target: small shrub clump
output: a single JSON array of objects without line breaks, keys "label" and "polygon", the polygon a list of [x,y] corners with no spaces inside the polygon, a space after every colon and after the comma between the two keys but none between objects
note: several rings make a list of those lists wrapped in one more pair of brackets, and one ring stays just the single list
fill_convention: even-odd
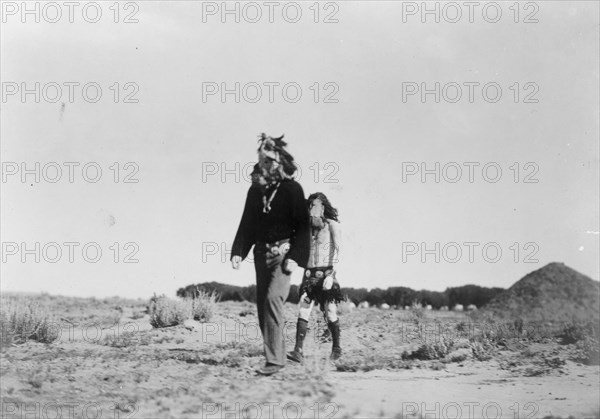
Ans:
[{"label": "small shrub clump", "polygon": [[445,358],[450,353],[454,347],[454,340],[445,337],[443,337],[435,342],[427,342],[423,344],[416,350],[409,354],[407,353],[403,354],[404,359],[433,360],[437,360]]},{"label": "small shrub clump", "polygon": [[494,351],[496,347],[493,341],[486,338],[482,338],[480,339],[472,339],[469,344],[474,358],[480,361],[487,361],[491,359]]},{"label": "small shrub clump", "polygon": [[588,336],[593,337],[597,337],[597,333],[592,323],[583,324],[577,322],[573,322],[564,325],[558,336],[563,344],[573,344],[583,340]]},{"label": "small shrub clump", "polygon": [[211,293],[199,290],[197,296],[189,300],[192,307],[192,313],[193,319],[202,322],[207,322],[211,320],[215,311],[218,298],[217,293],[213,291]]},{"label": "small shrub clump", "polygon": [[193,308],[190,300],[172,300],[163,295],[159,296],[154,295],[150,300],[149,308],[148,309],[150,316],[150,324],[155,328],[161,328],[175,326],[181,324],[186,320],[192,318],[192,314]]},{"label": "small shrub clump", "polygon": [[0,314],[0,341],[2,346],[6,346],[12,344],[19,344],[29,340],[45,343],[52,343],[60,337],[60,327],[52,314],[38,302],[29,298],[2,298]]},{"label": "small shrub clump", "polygon": [[114,335],[108,334],[102,339],[101,344],[105,346],[108,346],[116,348],[125,348],[140,345],[148,345],[148,339],[143,340],[138,337],[135,332],[130,331],[126,331],[119,335],[113,334]]},{"label": "small shrub clump", "polygon": [[582,339],[576,343],[576,353],[575,360],[579,361],[587,365],[600,365],[600,349],[599,340],[591,336],[586,336]]},{"label": "small shrub clump", "polygon": [[416,301],[414,301],[411,306],[410,311],[410,317],[413,322],[417,325],[419,325],[425,320],[426,316],[425,310],[422,305]]}]

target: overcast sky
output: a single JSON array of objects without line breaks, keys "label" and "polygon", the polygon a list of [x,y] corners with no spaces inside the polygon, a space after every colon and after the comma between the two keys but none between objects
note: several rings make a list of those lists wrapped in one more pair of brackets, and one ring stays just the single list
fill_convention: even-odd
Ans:
[{"label": "overcast sky", "polygon": [[[378,1],[323,3],[299,3],[302,14],[295,24],[295,6],[277,5],[269,22],[269,7],[257,2],[263,17],[252,23],[258,9],[240,4],[240,23],[231,15],[221,16],[221,3],[143,1],[121,5],[118,18],[110,2],[98,2],[103,16],[94,24],[95,8],[75,8],[71,24],[66,6],[55,24],[56,10],[40,7],[40,22],[4,4],[1,43],[2,102],[1,106],[3,291],[43,291],[64,295],[149,297],[154,292],[173,295],[179,287],[209,280],[244,286],[254,283],[253,263],[245,262],[241,271],[232,271],[226,253],[232,245],[249,184],[241,168],[255,161],[258,134],[284,135],[302,171],[300,182],[306,194],[324,191],[339,210],[344,237],[338,269],[341,286],[376,287],[401,286],[435,290],[467,284],[507,287],[531,271],[555,260],[598,280],[599,23],[597,2],[535,2],[536,7],[509,9],[513,2],[500,3],[502,15],[496,20],[494,8],[476,8],[469,23],[469,9],[460,2],[462,17],[454,24],[455,10],[440,4],[440,23],[428,14],[423,24],[419,3]],[[40,182],[31,173],[21,182],[22,161],[32,170],[40,162]],[[240,83],[239,104],[233,95],[210,94],[215,87],[233,90]],[[441,95],[437,104],[433,92],[422,98],[420,88],[434,89],[437,81]],[[40,104],[32,93],[21,98],[22,87],[34,89],[39,81]],[[97,246],[103,251],[99,261],[91,264]],[[422,163],[433,172],[421,180]],[[62,166],[62,176],[53,184],[57,166]],[[72,184],[65,161],[74,168]],[[95,87],[103,93],[94,104]],[[22,254],[21,243],[33,252]],[[127,256],[138,263],[123,263]],[[81,254],[86,242],[87,259]]]}]

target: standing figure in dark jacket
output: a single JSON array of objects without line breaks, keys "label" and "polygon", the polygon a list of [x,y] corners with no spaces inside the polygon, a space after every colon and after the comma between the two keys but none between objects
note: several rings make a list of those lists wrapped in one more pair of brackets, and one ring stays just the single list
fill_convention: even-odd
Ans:
[{"label": "standing figure in dark jacket", "polygon": [[263,336],[266,361],[266,365],[256,372],[265,375],[271,375],[284,367],[286,360],[284,333],[284,304],[289,294],[291,274],[298,266],[306,267],[310,250],[310,219],[302,186],[291,178],[297,170],[293,158],[285,149],[287,144],[282,137],[274,138],[261,134],[259,141],[258,155],[259,161],[252,174],[252,184],[248,191],[243,214],[232,248],[231,264],[234,269],[238,269],[242,260],[246,257],[253,245],[257,288],[257,305],[260,328]]}]

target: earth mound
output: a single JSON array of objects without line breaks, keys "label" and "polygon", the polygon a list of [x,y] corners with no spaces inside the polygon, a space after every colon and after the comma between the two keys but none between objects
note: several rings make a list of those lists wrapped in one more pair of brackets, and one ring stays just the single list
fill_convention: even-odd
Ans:
[{"label": "earth mound", "polygon": [[502,318],[519,318],[529,321],[553,322],[560,321],[568,322],[575,321],[593,321],[598,322],[600,318],[600,283],[584,275],[561,263],[554,262],[530,273],[518,281],[505,291],[499,294],[483,307],[485,311]]}]

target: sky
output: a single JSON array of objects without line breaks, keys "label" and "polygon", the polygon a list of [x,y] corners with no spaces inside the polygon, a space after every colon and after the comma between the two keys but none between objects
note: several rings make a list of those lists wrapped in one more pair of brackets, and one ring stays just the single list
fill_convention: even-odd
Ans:
[{"label": "sky", "polygon": [[[233,13],[223,14],[222,2],[146,1],[119,3],[118,16],[112,2],[80,2],[69,20],[69,9],[58,2],[59,11],[39,2],[39,23],[34,12],[24,15],[19,2],[3,2],[0,34],[2,97],[0,119],[2,174],[1,193],[2,291],[39,292],[86,297],[174,295],[177,289],[193,283],[214,281],[243,286],[254,283],[253,262],[246,260],[239,271],[232,270],[228,258],[249,185],[246,169],[255,161],[258,134],[284,135],[301,170],[298,180],[307,194],[323,191],[339,211],[343,237],[337,272],[342,287],[406,287],[435,290],[468,284],[505,287],[550,262],[562,262],[597,281],[599,277],[599,6],[597,2],[540,1],[510,9],[513,2],[499,2],[500,14],[486,3],[471,12],[463,2],[457,2],[459,14],[445,3],[429,2],[433,14],[422,14],[421,2],[358,1],[340,2],[278,2],[271,15],[264,2],[226,4]],[[292,283],[299,284],[303,272],[295,271]]]}]

